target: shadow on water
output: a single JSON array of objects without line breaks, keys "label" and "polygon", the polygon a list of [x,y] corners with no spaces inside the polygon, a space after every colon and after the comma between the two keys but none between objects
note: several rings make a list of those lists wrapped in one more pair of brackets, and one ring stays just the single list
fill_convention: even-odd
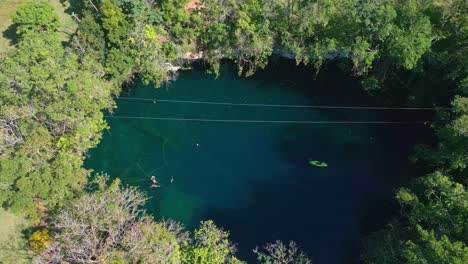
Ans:
[{"label": "shadow on water", "polygon": [[[228,226],[237,241],[257,241],[248,245],[250,249],[264,242],[258,238],[297,240],[318,263],[342,263],[359,262],[360,238],[384,226],[395,212],[396,205],[393,200],[393,189],[407,182],[411,174],[408,170],[410,166],[406,158],[410,153],[414,142],[421,140],[431,132],[429,128],[423,126],[397,127],[391,126],[377,127],[373,125],[323,125],[313,127],[287,126],[280,137],[274,140],[280,142],[284,160],[296,168],[289,176],[307,173],[309,178],[296,179],[302,187],[296,186],[295,190],[287,183],[259,186],[255,190],[255,202],[247,208],[238,209],[235,213],[218,210],[212,215],[206,215],[218,219],[236,218],[235,224]],[[359,112],[351,114],[334,113],[320,114],[326,120],[339,120],[345,118],[349,120],[364,120],[376,117],[368,113]],[[328,173],[305,165],[310,158],[324,160],[339,168],[335,170],[327,167]],[[336,89],[325,89],[318,92],[323,96],[337,93]],[[250,221],[258,218],[263,220],[259,225],[252,225]],[[356,83],[349,82],[351,93],[355,93]],[[244,258],[251,259],[250,252],[240,251]],[[401,115],[387,114],[386,117],[401,118]],[[327,85],[322,83],[319,87],[337,87],[337,85]],[[315,98],[309,95],[310,89],[304,91],[304,96]],[[360,104],[369,100],[363,95]],[[249,215],[249,219],[238,219],[243,215]],[[244,230],[248,225],[252,226],[252,230]],[[350,204],[343,207],[343,200]],[[291,87],[300,91],[303,87]],[[283,188],[288,190],[282,196]],[[338,252],[344,252],[342,257]]]},{"label": "shadow on water", "polygon": [[[397,128],[387,127],[386,129],[370,127],[364,128],[352,128],[344,126],[332,127],[327,125],[319,127],[290,126],[284,129],[284,133],[274,139],[282,156],[282,161],[289,165],[289,170],[285,174],[279,173],[272,176],[270,181],[255,185],[252,191],[252,198],[247,206],[234,209],[219,208],[207,210],[204,218],[213,218],[230,230],[234,241],[242,241],[240,255],[247,260],[254,261],[250,250],[267,242],[272,242],[277,239],[286,240],[293,240],[299,243],[315,263],[359,263],[359,256],[361,240],[364,236],[383,227],[391,217],[398,213],[393,197],[393,190],[407,182],[411,176],[412,169],[406,158],[410,152],[413,140],[422,139],[415,134],[421,129],[417,127]],[[307,161],[311,156],[326,161],[331,165],[326,169],[311,167]],[[394,139],[390,141],[385,132],[393,132]],[[350,138],[348,131],[361,135]],[[408,137],[407,141],[397,141],[404,135]]]},{"label": "shadow on water", "polygon": [[[105,134],[98,148],[92,150],[86,166],[121,178],[124,183],[141,187],[152,197],[146,209],[157,217],[168,217],[176,219],[192,230],[201,220],[212,219],[220,226],[230,231],[233,241],[238,244],[240,257],[250,262],[254,261],[252,248],[278,239],[297,241],[315,263],[336,263],[356,260],[361,237],[382,226],[393,212],[392,195],[395,188],[407,182],[412,174],[412,167],[407,158],[415,141],[424,141],[429,128],[421,125],[306,124],[206,123],[145,120],[130,120],[108,119],[112,130]],[[248,79],[238,77],[229,65],[223,66],[221,75],[217,81],[199,71],[184,72],[170,87],[155,90],[139,84],[125,96],[164,99],[227,102],[307,105],[372,105],[372,99],[361,91],[358,84],[332,65],[320,72],[316,81],[310,69],[294,66],[292,62],[277,61],[273,66]],[[119,100],[115,115],[157,117],[270,120],[392,120],[421,118],[415,114],[362,111],[275,108],[178,104],[153,101]],[[309,158],[324,161],[331,165],[326,168],[313,167],[308,163]],[[161,188],[149,189],[151,175],[155,175],[161,184]],[[172,176],[175,183],[169,183]]]}]

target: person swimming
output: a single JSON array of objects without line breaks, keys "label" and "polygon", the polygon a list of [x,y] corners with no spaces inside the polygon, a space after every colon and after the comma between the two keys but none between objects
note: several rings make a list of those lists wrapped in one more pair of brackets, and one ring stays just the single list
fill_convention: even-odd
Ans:
[{"label": "person swimming", "polygon": [[174,177],[172,175],[170,178],[170,183],[172,184],[174,180]]},{"label": "person swimming", "polygon": [[160,187],[159,183],[157,181],[155,176],[153,174],[150,179],[151,179],[152,183],[150,187],[153,188],[155,188]]}]

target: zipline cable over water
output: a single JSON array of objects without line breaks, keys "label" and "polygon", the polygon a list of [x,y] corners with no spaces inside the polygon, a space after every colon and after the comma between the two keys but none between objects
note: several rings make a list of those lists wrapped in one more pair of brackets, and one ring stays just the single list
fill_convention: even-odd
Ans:
[{"label": "zipline cable over water", "polygon": [[303,120],[261,120],[239,119],[212,119],[190,118],[161,117],[153,117],[131,116],[106,115],[105,118],[120,119],[126,119],[149,120],[176,121],[204,122],[210,122],[233,123],[276,123],[280,124],[284,123],[301,124],[430,124],[430,121],[348,121],[344,120],[332,121],[325,121]]},{"label": "zipline cable over water", "polygon": [[277,104],[268,104],[246,103],[219,102],[205,101],[181,100],[157,99],[144,98],[128,97],[119,97],[115,100],[124,100],[147,101],[157,103],[161,102],[168,103],[176,103],[197,104],[216,105],[237,106],[260,107],[272,107],[295,108],[305,108],[328,109],[352,109],[375,110],[450,110],[454,108],[440,107],[385,107],[363,106],[341,106],[319,105],[299,105]]},{"label": "zipline cable over water", "polygon": [[[169,121],[202,122],[233,123],[259,123],[282,124],[429,124],[429,121],[363,121],[341,120],[265,120],[243,119],[218,119],[196,118],[162,117],[140,116],[107,115],[106,118],[113,119],[155,120]],[[359,109],[382,110],[431,110],[442,109],[433,107],[429,108],[401,107],[397,108],[391,107],[368,107],[358,106],[354,107],[342,106],[321,106],[299,105],[254,104],[244,103],[231,103],[219,102],[197,101],[166,100],[139,98],[122,97],[118,99],[126,100],[147,101],[155,104],[159,102],[196,104],[215,105],[237,106],[250,107],[262,107],[295,108],[313,108],[336,109]],[[162,146],[163,158],[163,162],[162,166],[156,168],[147,173],[137,161],[136,167],[143,173],[144,177],[133,177],[127,182],[134,182],[149,181],[148,177],[168,165],[166,158],[165,147],[168,139],[165,139]],[[309,160],[311,166],[323,168],[328,167],[327,163],[321,161]],[[199,145],[193,136],[186,132],[185,129],[177,125],[181,131],[189,137],[194,144],[198,147]],[[215,158],[207,152],[200,149],[205,157],[212,161],[213,164],[218,164]],[[232,184],[238,184],[230,175],[226,175]]]}]

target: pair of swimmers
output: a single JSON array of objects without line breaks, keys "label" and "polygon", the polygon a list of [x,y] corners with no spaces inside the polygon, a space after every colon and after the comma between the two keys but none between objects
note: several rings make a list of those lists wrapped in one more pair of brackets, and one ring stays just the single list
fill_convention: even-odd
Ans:
[{"label": "pair of swimmers", "polygon": [[[152,174],[151,178],[150,178],[152,183],[150,187],[152,188],[156,188],[160,187],[160,185],[157,181],[155,176],[153,175]],[[171,176],[170,179],[170,183],[172,184],[174,180],[173,176]]]}]

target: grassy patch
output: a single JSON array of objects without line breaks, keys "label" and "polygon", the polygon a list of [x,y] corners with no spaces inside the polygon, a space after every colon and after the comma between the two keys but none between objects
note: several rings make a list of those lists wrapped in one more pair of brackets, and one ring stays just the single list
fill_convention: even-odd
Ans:
[{"label": "grassy patch", "polygon": [[[15,31],[13,27],[11,27],[12,24],[11,17],[19,6],[23,3],[27,2],[29,0],[0,0],[0,52],[12,47],[11,46],[11,41],[15,36]],[[77,26],[77,25],[73,18],[66,11],[69,7],[69,1],[53,0],[44,0],[47,2],[53,7],[59,18],[61,26],[59,30],[60,36],[62,41],[67,41],[74,32]],[[45,1],[43,0],[34,0],[37,1]]]},{"label": "grassy patch", "polygon": [[12,23],[11,18],[12,15],[20,4],[26,1],[22,0],[3,0],[1,1],[0,2],[0,33],[1,31],[0,38],[0,51],[2,51],[9,47],[10,47],[10,40],[4,35],[6,34],[11,35],[10,32],[6,32]]},{"label": "grassy patch", "polygon": [[16,263],[20,264],[23,263],[30,263],[33,255],[33,252],[29,250],[28,243],[26,236],[26,230],[30,228],[30,224],[23,218],[19,216],[10,213],[1,208],[0,209],[0,263]]},{"label": "grassy patch", "polygon": [[53,6],[55,11],[58,15],[61,26],[59,29],[59,33],[62,41],[68,41],[73,33],[74,33],[77,27],[77,24],[75,20],[71,17],[69,13],[67,13],[67,9],[69,9],[70,5],[68,1],[52,0],[47,1]]}]

